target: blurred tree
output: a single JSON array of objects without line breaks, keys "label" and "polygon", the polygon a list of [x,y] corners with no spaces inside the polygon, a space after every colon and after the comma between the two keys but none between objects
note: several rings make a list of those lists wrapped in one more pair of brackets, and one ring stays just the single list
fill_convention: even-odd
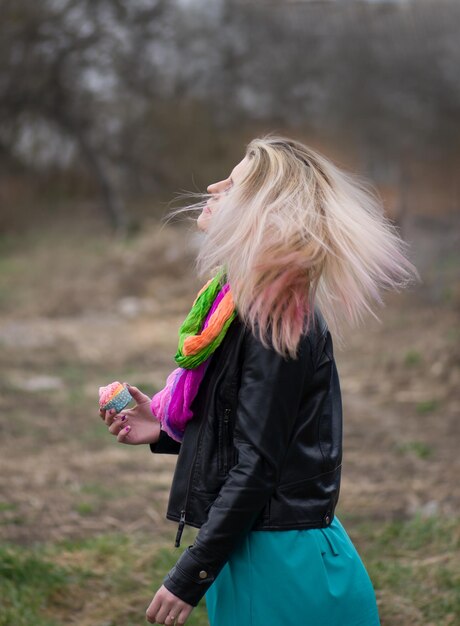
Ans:
[{"label": "blurred tree", "polygon": [[424,161],[430,168],[451,167],[453,180],[460,136],[460,84],[458,80],[460,5],[457,0],[408,0],[404,2],[345,2],[248,0],[71,0],[0,0],[0,156],[11,155],[32,166],[48,160],[74,167],[83,161],[97,184],[106,212],[115,228],[123,231],[128,220],[122,197],[156,193],[176,186],[197,162],[204,176],[214,177],[241,150],[242,136],[255,128],[289,130],[302,136],[315,135],[360,155],[363,165],[375,182],[401,187],[399,213],[404,215],[415,160]]},{"label": "blurred tree", "polygon": [[[2,19],[0,23],[0,141],[4,151],[14,154],[25,143],[25,154],[31,149],[26,137],[39,127],[47,141],[61,147],[55,135],[63,135],[74,143],[99,188],[105,209],[114,227],[119,231],[124,231],[128,223],[119,187],[120,176],[117,171],[121,162],[117,142],[121,124],[118,68],[126,69],[125,77],[134,66],[132,57],[136,50],[139,25],[143,25],[146,38],[151,38],[151,26],[163,11],[164,0],[153,2],[145,9],[139,1],[135,10],[129,3],[115,0],[46,0],[34,4],[26,0],[0,0]],[[122,62],[124,51],[131,62]]]}]

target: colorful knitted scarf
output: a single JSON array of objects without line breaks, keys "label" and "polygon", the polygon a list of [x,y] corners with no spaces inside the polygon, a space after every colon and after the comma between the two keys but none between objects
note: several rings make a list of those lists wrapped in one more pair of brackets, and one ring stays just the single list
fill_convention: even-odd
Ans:
[{"label": "colorful knitted scarf", "polygon": [[179,330],[178,350],[174,358],[179,367],[172,371],[168,377],[164,388],[153,396],[151,403],[152,412],[160,422],[162,430],[177,441],[182,441],[186,424],[193,416],[191,405],[197,393],[213,353],[222,341],[231,323],[236,316],[236,312],[229,284],[222,284],[220,279],[223,275],[222,269],[200,289],[194,301],[191,309]]}]

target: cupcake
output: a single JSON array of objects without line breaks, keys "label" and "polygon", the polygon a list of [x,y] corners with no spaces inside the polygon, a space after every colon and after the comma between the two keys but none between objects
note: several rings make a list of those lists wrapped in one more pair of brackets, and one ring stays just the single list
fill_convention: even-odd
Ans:
[{"label": "cupcake", "polygon": [[123,410],[130,402],[132,398],[126,386],[117,381],[99,389],[99,403],[100,409],[105,410],[115,409],[117,413]]}]

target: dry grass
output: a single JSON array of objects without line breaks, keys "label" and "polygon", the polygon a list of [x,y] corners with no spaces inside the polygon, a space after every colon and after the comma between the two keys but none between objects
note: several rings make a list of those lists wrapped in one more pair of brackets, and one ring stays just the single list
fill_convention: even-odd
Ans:
[{"label": "dry grass", "polygon": [[[153,224],[130,240],[118,241],[76,228],[58,229],[6,242],[0,262],[0,394],[3,480],[0,486],[0,538],[16,548],[13,570],[36,548],[47,548],[41,557],[60,567],[41,606],[25,595],[13,624],[69,624],[130,626],[141,622],[146,605],[175,553],[171,546],[153,567],[151,555],[174,542],[175,526],[163,518],[175,458],[152,455],[148,449],[117,445],[96,414],[97,387],[113,379],[127,380],[151,394],[162,385],[172,367],[179,326],[199,285],[193,273],[193,250],[183,229],[168,227],[159,232]],[[459,261],[454,244],[458,239],[458,223],[435,229],[421,222],[410,235],[424,283],[418,291],[388,297],[381,324],[372,321],[350,333],[347,349],[336,354],[343,392],[345,435],[343,482],[338,513],[364,558],[374,582],[385,625],[452,625],[459,610],[458,593],[452,583],[458,580],[458,531],[448,521],[458,522],[460,503],[458,443],[459,425]],[[204,613],[197,613],[196,624],[206,624]]]}]

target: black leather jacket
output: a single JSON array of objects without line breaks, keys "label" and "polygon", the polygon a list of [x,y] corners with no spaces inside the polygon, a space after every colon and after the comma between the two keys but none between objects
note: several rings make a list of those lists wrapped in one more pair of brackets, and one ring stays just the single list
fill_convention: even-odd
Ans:
[{"label": "black leather jacket", "polygon": [[163,581],[164,586],[187,603],[196,606],[213,582],[239,540],[250,530],[274,530],[318,528],[328,526],[332,521],[339,494],[342,453],[342,407],[339,380],[333,353],[332,339],[322,314],[316,309],[314,326],[301,339],[297,359],[284,359],[272,348],[266,348],[236,316],[220,345],[215,351],[192,407],[195,416],[187,423],[182,443],[176,442],[162,430],[158,442],[150,445],[152,452],[179,454],[171,488],[166,518],[180,522],[175,543],[178,547],[184,523],[200,529],[193,544],[186,549]]}]

